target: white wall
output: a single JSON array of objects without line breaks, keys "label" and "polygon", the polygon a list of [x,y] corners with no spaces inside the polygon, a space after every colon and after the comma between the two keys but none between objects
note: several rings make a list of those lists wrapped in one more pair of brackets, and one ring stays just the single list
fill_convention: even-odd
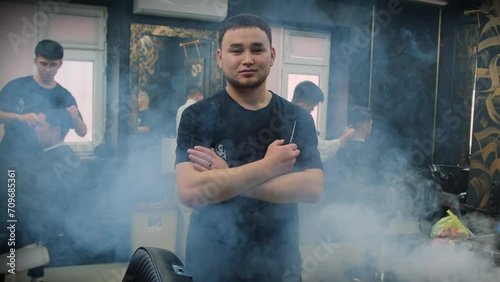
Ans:
[{"label": "white wall", "polygon": [[282,59],[283,55],[282,45],[282,36],[283,28],[277,28],[273,27],[271,28],[273,44],[272,44],[275,49],[276,53],[276,58],[267,80],[267,89],[272,91],[278,94],[281,94],[281,68],[283,60]]},{"label": "white wall", "polygon": [[[33,4],[14,2],[6,2],[1,4],[0,17],[0,89],[4,87],[9,81],[16,78],[33,74],[33,69],[34,49],[37,33],[33,24],[33,19],[35,15],[35,5]],[[0,142],[4,134],[3,124],[0,124]]]},{"label": "white wall", "polygon": [[1,4],[0,15],[0,88],[4,87],[6,83],[15,78],[33,74],[33,69],[34,49],[37,33],[34,27],[35,6],[32,4],[16,2],[6,2]]}]

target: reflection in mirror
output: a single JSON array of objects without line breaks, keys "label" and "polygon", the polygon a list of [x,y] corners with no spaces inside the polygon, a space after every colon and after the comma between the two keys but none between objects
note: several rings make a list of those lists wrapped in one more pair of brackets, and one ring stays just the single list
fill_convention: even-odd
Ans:
[{"label": "reflection in mirror", "polygon": [[[139,128],[144,119],[148,117],[149,134],[159,138],[175,136],[176,116],[177,109],[185,102],[185,89],[194,84],[202,89],[206,97],[220,89],[222,82],[222,75],[215,59],[215,53],[217,41],[217,32],[213,31],[180,28],[155,25],[131,24],[130,86],[131,96],[130,132],[140,132]],[[139,107],[139,91],[145,92],[149,100],[149,107]],[[148,110],[149,114],[141,113]]]}]

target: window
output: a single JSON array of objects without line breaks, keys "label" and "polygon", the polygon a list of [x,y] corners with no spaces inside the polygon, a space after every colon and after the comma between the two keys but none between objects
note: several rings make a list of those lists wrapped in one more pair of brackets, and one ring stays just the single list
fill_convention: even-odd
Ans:
[{"label": "window", "polygon": [[100,7],[64,4],[60,4],[56,7],[45,8],[42,3],[38,6],[39,14],[45,13],[47,21],[45,25],[41,26],[39,32],[39,40],[47,38],[60,42],[64,48],[64,54],[63,63],[55,78],[57,82],[67,89],[74,96],[88,130],[86,137],[79,137],[72,129],[66,137],[65,143],[69,144],[74,150],[82,156],[91,156],[95,147],[103,142],[106,116],[105,79],[105,44],[106,22],[107,13],[105,7]]},{"label": "window", "polygon": [[[293,93],[295,88],[300,82],[305,81],[310,81],[319,86],[320,75],[314,74],[308,74],[293,72],[293,73],[288,70],[285,72],[287,79],[286,77],[287,85],[287,89],[285,93],[287,93],[286,100],[291,101],[293,97]],[[322,105],[317,106],[319,107],[315,107],[311,114],[314,120],[317,129],[319,127],[318,122],[319,118],[318,114],[319,110],[318,108],[322,106]]]},{"label": "window", "polygon": [[[63,64],[55,79],[64,87],[74,96],[81,114],[87,124],[92,124],[92,105],[93,99],[92,95],[94,86],[93,75],[92,77],[94,63],[91,61],[76,61],[65,59]],[[87,137],[80,137],[73,131],[69,132],[65,139],[66,142],[83,142],[88,141],[92,142],[92,127],[88,129]],[[72,76],[79,78],[78,80],[73,80]]]},{"label": "window", "polygon": [[325,100],[311,113],[315,122],[317,129],[323,138],[326,134],[328,94],[329,62],[330,54],[330,34],[324,34],[299,31],[284,30],[283,51],[281,73],[282,77],[281,92],[283,97],[290,101],[293,96],[293,92],[297,84],[303,81],[308,80],[318,85],[325,95]]}]

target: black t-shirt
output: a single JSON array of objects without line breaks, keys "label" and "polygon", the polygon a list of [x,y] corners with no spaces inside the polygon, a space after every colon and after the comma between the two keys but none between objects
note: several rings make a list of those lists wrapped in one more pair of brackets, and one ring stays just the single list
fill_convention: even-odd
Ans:
[{"label": "black t-shirt", "polygon": [[[298,215],[297,204],[279,204],[262,201],[241,196],[238,196],[226,201],[194,209],[191,218],[187,242],[187,267],[197,281],[281,281],[283,277],[294,275],[300,277],[301,262],[298,239]],[[246,110],[237,103],[224,90],[211,97],[203,100],[189,107],[183,112],[179,127],[176,154],[176,163],[189,161],[187,149],[200,145],[211,148],[233,168],[262,159],[265,155],[268,145],[278,139],[284,139],[288,144],[293,131],[293,142],[297,144],[301,152],[293,171],[300,171],[311,168],[322,169],[314,123],[311,115],[301,108],[274,94],[268,106],[255,111]]]},{"label": "black t-shirt", "polygon": [[145,109],[147,110],[139,111],[138,116],[138,126],[141,126],[150,127],[153,125],[154,121],[154,117],[153,112],[149,109]]},{"label": "black t-shirt", "polygon": [[[34,113],[41,113],[49,109],[66,108],[77,104],[75,99],[67,89],[58,84],[54,87],[49,89],[41,87],[35,80],[33,76],[27,76],[10,81],[0,92],[0,111],[19,114]],[[42,149],[36,139],[35,131],[28,124],[15,121],[5,123],[5,134],[0,145],[0,159],[3,158],[10,162],[20,158],[29,157]]]}]

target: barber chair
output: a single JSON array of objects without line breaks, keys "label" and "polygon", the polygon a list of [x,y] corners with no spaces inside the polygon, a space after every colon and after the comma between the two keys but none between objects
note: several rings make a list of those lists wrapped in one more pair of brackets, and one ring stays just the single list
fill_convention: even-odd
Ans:
[{"label": "barber chair", "polygon": [[9,274],[13,269],[16,272],[25,270],[45,265],[50,262],[49,254],[47,249],[45,246],[38,244],[32,244],[16,250],[13,252],[8,252],[1,255],[0,260],[0,274]]},{"label": "barber chair", "polygon": [[184,266],[177,256],[171,252],[165,249],[150,247],[139,247],[134,253],[129,264],[122,282],[192,282],[192,277],[185,271]]}]

